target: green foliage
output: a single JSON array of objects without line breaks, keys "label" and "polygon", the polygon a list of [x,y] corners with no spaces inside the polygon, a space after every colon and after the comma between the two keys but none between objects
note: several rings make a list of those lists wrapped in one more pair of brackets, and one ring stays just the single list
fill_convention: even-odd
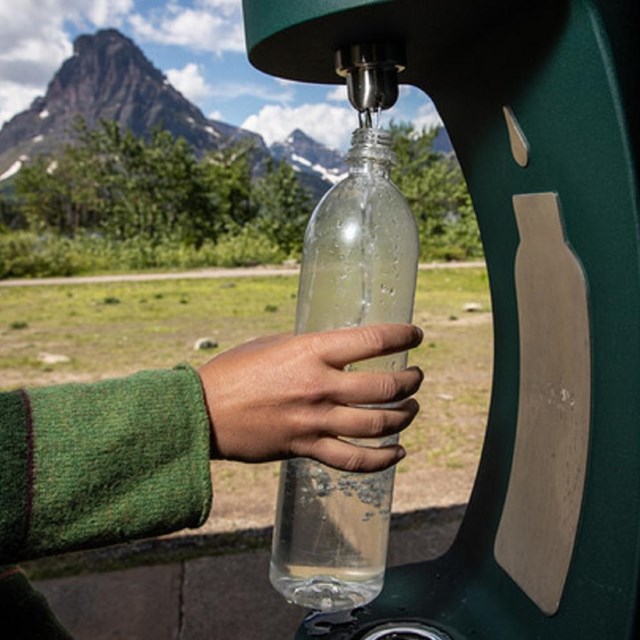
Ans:
[{"label": "green foliage", "polygon": [[256,228],[272,242],[280,247],[286,256],[297,257],[301,254],[305,228],[310,214],[311,204],[309,195],[301,186],[293,168],[285,162],[268,164],[266,173],[256,184],[254,193],[258,204],[256,222]]},{"label": "green foliage", "polygon": [[25,222],[15,197],[14,181],[14,177],[10,177],[0,182],[0,234],[9,232],[12,229],[18,229],[25,227]]},{"label": "green foliage", "polygon": [[433,143],[438,133],[438,128],[416,132],[410,124],[392,124],[391,129],[398,161],[392,175],[393,180],[406,197],[418,223],[421,245],[421,259],[426,260],[455,259],[462,260],[483,255],[474,211],[462,172],[455,158],[438,153],[433,150]]},{"label": "green foliage", "polygon": [[[253,144],[244,141],[198,159],[184,139],[175,139],[166,131],[156,130],[146,139],[138,139],[130,131],[122,131],[115,122],[104,121],[94,130],[79,118],[74,125],[75,141],[54,157],[39,156],[12,178],[11,195],[0,195],[0,278],[66,275],[102,271],[249,265],[278,262],[300,256],[305,229],[312,205],[293,168],[286,163],[266,162],[259,177],[252,176]],[[482,250],[472,205],[456,158],[445,156],[432,150],[437,130],[416,132],[410,124],[391,124],[398,161],[392,177],[408,200],[418,222],[423,260],[462,259],[481,256]]]},{"label": "green foliage", "polygon": [[207,251],[210,264],[223,267],[250,266],[261,264],[276,264],[281,262],[287,257],[279,246],[252,226],[246,226],[234,232],[227,233],[214,245],[210,245]]},{"label": "green foliage", "polygon": [[246,266],[281,263],[286,257],[282,249],[253,227],[247,226],[221,235],[216,243],[207,240],[199,247],[171,241],[158,244],[147,238],[137,237],[118,242],[99,237],[80,234],[72,239],[52,234],[39,235],[29,232],[15,232],[8,234],[0,234],[0,278],[72,276],[90,273],[139,271],[170,268],[181,269]]},{"label": "green foliage", "polygon": [[26,232],[14,232],[0,235],[0,278],[41,277],[56,275],[65,276],[72,275],[81,270],[80,259],[76,252],[72,242],[67,238],[49,234],[45,235],[37,235]]},{"label": "green foliage", "polygon": [[174,139],[168,131],[152,131],[149,141],[137,138],[130,131],[122,132],[115,121],[103,121],[98,129],[89,129],[85,122],[78,119],[75,124],[76,141],[55,158],[41,157],[22,170],[16,179],[16,192],[30,228],[34,230],[50,230],[72,238],[81,230],[88,230],[120,242],[135,237],[143,237],[157,244],[172,240],[199,247],[206,239],[215,239],[224,228],[223,217],[211,195],[211,180],[205,164],[198,162],[188,144],[182,139]]},{"label": "green foliage", "polygon": [[220,233],[228,233],[250,222],[256,216],[256,206],[252,198],[251,154],[254,146],[249,142],[241,142],[235,146],[225,148],[210,154],[203,161],[204,178],[210,206],[210,217],[216,220],[214,227],[213,240]]}]

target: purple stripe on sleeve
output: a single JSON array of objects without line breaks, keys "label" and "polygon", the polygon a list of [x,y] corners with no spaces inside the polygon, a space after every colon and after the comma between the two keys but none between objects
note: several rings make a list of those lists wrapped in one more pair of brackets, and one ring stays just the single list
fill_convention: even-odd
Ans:
[{"label": "purple stripe on sleeve", "polygon": [[0,581],[7,579],[17,574],[22,573],[21,567],[13,566],[15,567],[10,567],[0,572]]}]

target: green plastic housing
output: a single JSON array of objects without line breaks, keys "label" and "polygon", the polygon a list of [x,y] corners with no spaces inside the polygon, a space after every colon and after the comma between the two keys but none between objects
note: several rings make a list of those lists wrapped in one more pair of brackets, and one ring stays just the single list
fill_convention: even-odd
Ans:
[{"label": "green plastic housing", "polygon": [[[305,82],[340,84],[333,67],[334,50],[348,44],[385,40],[403,44],[408,65],[399,80],[424,90],[436,105],[451,138],[471,192],[483,240],[491,289],[494,324],[494,378],[484,447],[472,495],[459,533],[451,549],[441,559],[388,570],[385,590],[372,606],[357,614],[358,627],[330,637],[356,638],[381,620],[422,619],[446,631],[453,639],[486,640],[632,639],[639,637],[638,592],[640,569],[640,241],[637,162],[640,113],[633,99],[639,78],[638,0],[518,0],[325,0],[321,2],[243,0],[250,62],[268,74]],[[512,200],[514,194],[556,192],[561,202],[567,242],[581,262],[588,289],[591,369],[591,404],[588,460],[583,498],[570,568],[558,610],[552,615],[544,614],[495,561],[494,545],[506,494],[513,455],[519,396],[520,355],[514,260],[519,241]],[[514,160],[502,110],[508,104],[525,134],[531,152],[525,168]]]}]

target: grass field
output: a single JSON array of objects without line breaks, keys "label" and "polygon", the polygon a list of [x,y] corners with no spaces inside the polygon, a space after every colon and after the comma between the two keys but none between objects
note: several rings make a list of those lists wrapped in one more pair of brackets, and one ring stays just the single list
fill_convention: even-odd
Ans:
[{"label": "grass field", "polygon": [[[188,280],[0,288],[0,388],[5,390],[23,386],[37,386],[72,381],[89,381],[128,374],[141,369],[169,367],[184,362],[197,366],[220,351],[260,335],[291,330],[295,313],[297,278],[288,276]],[[410,455],[398,468],[395,504],[398,509],[419,508],[441,502],[458,502],[472,482],[483,438],[491,380],[492,334],[491,313],[486,272],[481,268],[451,268],[420,271],[414,318],[425,331],[425,343],[411,354],[410,361],[422,367],[427,377],[418,396],[423,411],[401,438]],[[253,466],[216,462],[213,470],[219,528],[258,523],[263,507],[268,521],[278,468],[275,464]],[[210,351],[194,351],[195,340],[204,337],[214,338],[220,346]],[[480,306],[474,312],[464,311],[469,302]],[[257,499],[266,489],[270,492],[267,500]]]}]

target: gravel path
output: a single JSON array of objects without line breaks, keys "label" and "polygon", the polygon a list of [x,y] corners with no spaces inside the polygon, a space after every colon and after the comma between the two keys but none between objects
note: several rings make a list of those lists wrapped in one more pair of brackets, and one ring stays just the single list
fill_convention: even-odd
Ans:
[{"label": "gravel path", "polygon": [[[191,271],[129,274],[115,274],[92,276],[86,276],[12,279],[0,280],[0,287],[82,284],[88,284],[133,281],[173,280],[194,279],[256,277],[267,276],[293,276],[299,274],[299,267],[283,266],[258,266],[256,267],[213,268]],[[480,261],[472,262],[454,262],[424,263],[419,266],[420,270],[455,268],[474,268],[483,267],[485,263]]]}]

